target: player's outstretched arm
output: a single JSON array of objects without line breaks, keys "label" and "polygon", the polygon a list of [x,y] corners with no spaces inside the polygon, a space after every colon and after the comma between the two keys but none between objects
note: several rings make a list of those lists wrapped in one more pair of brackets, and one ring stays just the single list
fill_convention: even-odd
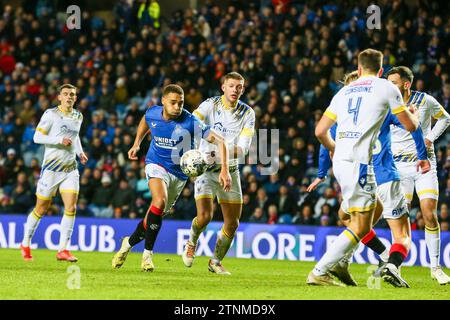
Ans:
[{"label": "player's outstretched arm", "polygon": [[50,136],[46,134],[39,130],[36,130],[35,134],[34,135],[33,140],[36,144],[57,145],[61,144],[67,146],[71,146],[72,142],[70,138],[62,137],[64,138]]},{"label": "player's outstretched arm", "polygon": [[145,116],[143,116],[138,126],[136,135],[133,146],[132,146],[128,152],[128,156],[130,160],[137,160],[137,154],[140,149],[140,145],[142,141],[149,131],[149,127],[146,121]]},{"label": "player's outstretched arm", "polygon": [[228,192],[231,188],[232,185],[231,178],[229,171],[228,154],[228,147],[226,142],[223,137],[212,130],[211,129],[208,135],[205,140],[218,146],[221,163],[221,171],[219,175],[219,182],[225,191]]}]

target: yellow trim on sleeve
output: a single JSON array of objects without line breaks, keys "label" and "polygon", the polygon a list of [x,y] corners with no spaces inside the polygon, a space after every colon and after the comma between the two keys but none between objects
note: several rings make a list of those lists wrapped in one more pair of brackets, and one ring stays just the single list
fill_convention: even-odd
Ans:
[{"label": "yellow trim on sleeve", "polygon": [[426,190],[422,190],[418,192],[417,193],[418,196],[425,194],[431,193],[432,194],[439,195],[439,192],[434,189],[424,189]]},{"label": "yellow trim on sleeve", "polygon": [[331,120],[336,121],[337,119],[337,115],[332,112],[331,111],[327,109],[324,113],[324,115],[331,119]]},{"label": "yellow trim on sleeve", "polygon": [[403,105],[401,105],[401,106],[393,110],[392,109],[392,114],[394,114],[394,115],[404,111],[406,110],[406,107]]},{"label": "yellow trim on sleeve", "polygon": [[206,116],[204,116],[198,111],[196,110],[192,113],[200,119],[200,120],[204,121],[205,117]]},{"label": "yellow trim on sleeve", "polygon": [[36,128],[36,131],[38,131],[44,134],[45,135],[49,134],[48,133],[47,131],[41,128]]},{"label": "yellow trim on sleeve", "polygon": [[437,114],[433,115],[433,118],[437,120],[438,119],[444,114],[444,109],[441,105],[440,107],[440,110]]},{"label": "yellow trim on sleeve", "polygon": [[240,136],[253,137],[254,133],[254,129],[250,128],[243,128],[240,134]]}]

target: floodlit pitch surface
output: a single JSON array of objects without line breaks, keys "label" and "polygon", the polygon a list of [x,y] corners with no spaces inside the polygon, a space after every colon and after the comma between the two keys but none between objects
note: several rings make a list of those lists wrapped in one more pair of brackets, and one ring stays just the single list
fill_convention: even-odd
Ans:
[{"label": "floodlit pitch surface", "polygon": [[[402,274],[412,289],[394,288],[380,280],[369,278],[373,266],[352,264],[350,270],[360,286],[343,288],[333,287],[314,287],[306,285],[306,278],[315,263],[310,262],[225,258],[224,265],[233,275],[221,276],[210,273],[207,268],[208,257],[196,257],[193,267],[187,268],[183,265],[181,257],[173,254],[154,254],[154,262],[156,268],[154,272],[145,273],[140,270],[141,254],[131,253],[121,269],[112,269],[111,264],[113,253],[83,252],[73,252],[80,260],[74,264],[56,261],[55,252],[47,250],[36,250],[32,252],[35,261],[29,262],[23,261],[19,250],[7,249],[0,249],[0,299],[104,299],[199,300],[251,300],[256,299],[260,300],[349,299],[400,299],[405,300],[418,299],[423,300],[450,299],[450,285],[441,286],[431,279],[429,269],[422,267],[402,267]],[[443,269],[449,274],[450,269]]]}]

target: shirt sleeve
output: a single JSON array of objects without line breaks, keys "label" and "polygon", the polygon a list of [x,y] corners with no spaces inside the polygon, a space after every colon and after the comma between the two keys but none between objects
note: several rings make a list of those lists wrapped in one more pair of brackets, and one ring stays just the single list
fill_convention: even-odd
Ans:
[{"label": "shirt sleeve", "polygon": [[431,113],[434,119],[438,119],[436,123],[426,137],[429,141],[433,142],[441,136],[450,125],[450,116],[435,98],[429,95],[427,97],[428,103],[431,109]]},{"label": "shirt sleeve", "polygon": [[211,106],[211,102],[210,99],[208,99],[201,103],[197,109],[193,111],[193,115],[195,116],[202,121],[207,122],[208,122],[208,118],[209,112]]},{"label": "shirt sleeve", "polygon": [[51,115],[50,110],[46,110],[48,111],[45,111],[40,120],[36,128],[36,131],[38,131],[45,135],[48,135],[48,133],[50,130],[52,126],[52,119]]},{"label": "shirt sleeve", "polygon": [[244,125],[242,129],[238,139],[237,146],[241,148],[242,149],[244,154],[247,154],[250,148],[251,143],[253,137],[255,133],[255,113],[253,109],[249,109],[245,115]]},{"label": "shirt sleeve", "polygon": [[339,93],[338,92],[332,99],[327,109],[325,110],[324,115],[325,116],[334,121],[337,121],[338,109],[337,109],[339,104],[338,101]]},{"label": "shirt sleeve", "polygon": [[197,118],[198,117],[192,116],[193,126],[193,131],[194,137],[200,137],[203,139],[207,138],[210,132],[211,128],[211,126],[207,125],[202,121]]},{"label": "shirt sleeve", "polygon": [[79,157],[83,152],[83,150],[81,142],[79,137],[78,134],[75,140],[74,147],[75,152]]},{"label": "shirt sleeve", "polygon": [[387,103],[391,111],[394,115],[404,111],[406,110],[406,107],[403,98],[399,89],[393,84],[389,82],[387,82]]}]

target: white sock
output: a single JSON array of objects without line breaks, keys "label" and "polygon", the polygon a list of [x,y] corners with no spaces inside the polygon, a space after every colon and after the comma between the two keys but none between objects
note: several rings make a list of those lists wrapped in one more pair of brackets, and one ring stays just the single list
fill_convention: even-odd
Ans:
[{"label": "white sock", "polygon": [[38,215],[34,208],[33,211],[28,215],[24,231],[24,236],[22,242],[22,246],[26,247],[30,247],[31,240],[37,228],[42,217]]},{"label": "white sock", "polygon": [[147,257],[148,256],[153,254],[153,251],[151,250],[144,249],[143,254],[143,258]]},{"label": "white sock", "polygon": [[197,224],[197,217],[195,217],[192,221],[190,232],[189,242],[190,242],[195,245],[197,244],[198,239],[200,235],[206,228],[206,226],[200,229]]},{"label": "white sock", "polygon": [[387,248],[379,255],[380,259],[384,262],[387,262],[389,259],[389,253],[390,249],[388,248]]},{"label": "white sock", "polygon": [[355,233],[348,228],[341,233],[327,250],[319,261],[314,268],[312,272],[317,276],[322,275],[329,271],[330,268],[338,262],[351,251],[358,246],[360,239],[354,234]]},{"label": "white sock", "polygon": [[438,226],[434,228],[425,227],[425,239],[430,259],[430,267],[432,268],[437,267],[441,264],[439,264],[440,252],[440,227]]},{"label": "white sock", "polygon": [[61,221],[60,231],[60,239],[59,252],[66,250],[67,246],[70,242],[71,236],[72,236],[75,219],[75,216],[76,212],[72,212],[64,211],[64,215]]},{"label": "white sock", "polygon": [[344,256],[339,262],[340,263],[346,263],[350,264],[352,261],[352,257],[354,253],[358,247],[359,246],[355,246],[352,250],[348,251]]}]

